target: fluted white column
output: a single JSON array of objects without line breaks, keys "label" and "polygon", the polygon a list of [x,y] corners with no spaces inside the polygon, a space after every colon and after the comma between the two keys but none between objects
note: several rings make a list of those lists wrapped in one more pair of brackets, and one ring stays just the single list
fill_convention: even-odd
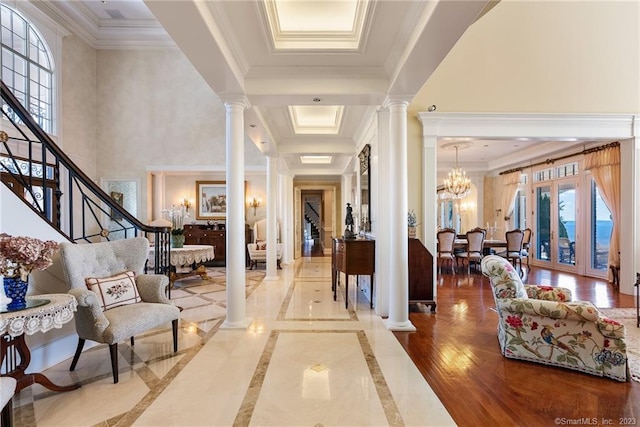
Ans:
[{"label": "fluted white column", "polygon": [[246,328],[252,321],[246,317],[246,286],[245,263],[245,251],[244,168],[244,111],[249,105],[245,99],[225,102],[226,114],[226,175],[227,197],[226,238],[226,272],[227,316],[221,327],[226,328]]},{"label": "fluted white column", "polygon": [[390,160],[390,187],[394,189],[389,196],[388,205],[391,212],[389,226],[392,238],[390,240],[390,263],[392,280],[390,285],[389,304],[389,317],[384,321],[388,329],[395,330],[411,331],[416,329],[408,319],[408,237],[407,222],[408,200],[407,133],[407,111],[408,101],[403,99],[390,99],[387,104],[389,111],[389,122],[391,150],[389,150]]},{"label": "fluted white column", "polygon": [[277,269],[277,250],[276,246],[277,238],[276,219],[277,195],[277,158],[272,155],[267,155],[267,233],[266,240],[267,248],[266,271],[266,275],[264,280],[278,280]]}]

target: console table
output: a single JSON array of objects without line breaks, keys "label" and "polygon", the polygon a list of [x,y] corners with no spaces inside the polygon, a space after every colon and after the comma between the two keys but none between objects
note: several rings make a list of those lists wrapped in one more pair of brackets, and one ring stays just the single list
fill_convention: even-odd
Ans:
[{"label": "console table", "polygon": [[0,331],[1,337],[0,341],[2,368],[7,372],[2,372],[2,376],[10,376],[17,380],[16,393],[35,383],[39,384],[53,391],[70,391],[80,387],[80,383],[73,384],[68,386],[60,386],[53,383],[44,375],[40,373],[25,373],[30,363],[31,354],[25,339],[25,335],[32,335],[39,331],[45,333],[54,328],[61,328],[63,324],[72,320],[73,314],[77,307],[77,301],[72,295],[64,294],[42,294],[44,295],[30,296],[26,297],[27,307],[23,309],[12,311],[0,311]]},{"label": "console table", "polygon": [[[214,227],[202,224],[184,224],[185,245],[210,245],[214,247],[215,255],[215,261],[220,263],[226,265],[226,229],[214,229]],[[244,246],[252,242],[251,235],[251,230],[248,224],[245,224],[245,242]],[[246,257],[247,267],[249,262],[248,251]]]},{"label": "console table", "polygon": [[332,288],[334,295],[334,302],[337,298],[337,288],[339,284],[339,272],[345,273],[345,308],[348,308],[348,297],[349,275],[370,275],[370,307],[373,308],[373,280],[375,261],[375,240],[371,239],[350,239],[334,238],[332,248]]}]

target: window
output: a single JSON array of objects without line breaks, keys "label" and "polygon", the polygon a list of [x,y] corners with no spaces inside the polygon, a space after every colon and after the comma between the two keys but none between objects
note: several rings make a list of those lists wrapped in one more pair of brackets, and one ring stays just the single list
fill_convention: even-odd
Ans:
[{"label": "window", "polygon": [[[50,52],[45,42],[33,25],[16,11],[4,4],[0,5],[1,29],[0,35],[2,63],[1,73],[3,82],[8,86],[44,131],[48,133],[53,133],[53,69]],[[2,108],[9,117],[19,123],[20,121],[7,105],[2,104]]]}]

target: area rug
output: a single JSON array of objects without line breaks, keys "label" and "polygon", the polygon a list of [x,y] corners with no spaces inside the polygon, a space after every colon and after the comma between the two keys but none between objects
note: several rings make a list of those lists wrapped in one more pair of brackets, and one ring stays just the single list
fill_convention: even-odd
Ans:
[{"label": "area rug", "polygon": [[631,376],[634,381],[640,382],[640,328],[637,327],[637,313],[635,308],[617,308],[613,309],[609,308],[600,308],[600,312],[609,318],[625,325],[628,363]]}]

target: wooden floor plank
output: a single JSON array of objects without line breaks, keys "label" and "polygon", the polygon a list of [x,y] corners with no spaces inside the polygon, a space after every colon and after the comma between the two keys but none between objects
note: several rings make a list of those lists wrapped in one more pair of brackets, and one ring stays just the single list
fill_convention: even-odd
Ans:
[{"label": "wooden floor plank", "polygon": [[[417,332],[396,332],[395,335],[459,426],[548,426],[577,424],[581,419],[583,424],[597,420],[597,425],[603,425],[603,420],[611,420],[611,425],[620,425],[626,418],[640,424],[640,384],[636,382],[623,383],[565,369],[525,361],[506,359],[501,355],[497,338],[497,317],[488,279],[479,274],[438,274],[437,287],[437,312],[433,314],[412,309],[409,316]],[[568,286],[574,294],[574,300],[589,300],[599,307],[634,307],[634,297],[617,293],[605,281],[533,267],[524,279],[526,283]]]}]

